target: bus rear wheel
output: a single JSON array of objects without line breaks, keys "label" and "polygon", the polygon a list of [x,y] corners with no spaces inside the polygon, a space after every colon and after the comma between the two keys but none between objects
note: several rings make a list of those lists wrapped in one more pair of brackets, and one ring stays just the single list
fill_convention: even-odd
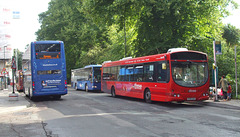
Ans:
[{"label": "bus rear wheel", "polygon": [[152,103],[151,97],[151,93],[149,89],[146,89],[144,93],[144,99],[146,103]]},{"label": "bus rear wheel", "polygon": [[34,100],[34,98],[31,93],[31,91],[28,87],[28,96],[30,100]]},{"label": "bus rear wheel", "polygon": [[58,99],[61,99],[61,95],[56,95],[55,94],[54,99],[60,100]]},{"label": "bus rear wheel", "polygon": [[115,98],[116,97],[115,88],[113,86],[111,89],[111,96]]}]

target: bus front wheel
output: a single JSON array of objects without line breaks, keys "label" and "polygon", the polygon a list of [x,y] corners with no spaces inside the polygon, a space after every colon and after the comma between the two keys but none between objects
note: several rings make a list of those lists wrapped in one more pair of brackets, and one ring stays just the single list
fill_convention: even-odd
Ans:
[{"label": "bus front wheel", "polygon": [[144,98],[146,103],[152,103],[151,97],[151,93],[149,89],[146,89],[144,93]]}]

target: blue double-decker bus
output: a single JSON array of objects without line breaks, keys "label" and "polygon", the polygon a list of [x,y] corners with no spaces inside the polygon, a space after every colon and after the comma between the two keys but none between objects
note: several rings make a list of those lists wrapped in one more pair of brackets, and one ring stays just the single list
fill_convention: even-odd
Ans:
[{"label": "blue double-decker bus", "polygon": [[76,89],[77,90],[85,90],[87,93],[90,90],[101,90],[101,65],[89,65],[82,68],[80,68],[71,70],[71,83],[72,87]]},{"label": "blue double-decker bus", "polygon": [[60,99],[62,95],[68,94],[67,93],[67,85],[66,68],[66,64],[64,47],[64,43],[61,41],[38,41],[34,42],[31,42],[31,44],[27,49],[23,56],[23,73],[24,79],[23,90],[26,95],[31,99],[34,97],[45,96],[52,96],[58,99]]}]

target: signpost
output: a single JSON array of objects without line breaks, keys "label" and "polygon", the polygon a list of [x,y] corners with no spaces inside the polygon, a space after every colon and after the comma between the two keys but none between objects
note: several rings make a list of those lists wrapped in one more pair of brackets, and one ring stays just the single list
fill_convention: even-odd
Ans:
[{"label": "signpost", "polygon": [[9,93],[9,99],[12,100],[18,100],[18,93],[17,95],[14,91],[14,78],[16,69],[16,65],[15,58],[13,55],[12,60],[12,67],[11,65],[12,70],[12,74],[13,86],[13,91],[10,95]]},{"label": "signpost", "polygon": [[221,47],[221,43],[222,42],[218,41],[213,40],[213,47],[214,61],[213,67],[214,71],[214,75],[215,85],[215,100],[213,100],[217,102],[218,101],[218,97],[217,84],[217,65],[216,58],[216,54],[222,54]]},{"label": "signpost", "polygon": [[215,84],[215,97],[214,101],[218,101],[218,97],[217,94],[218,96],[217,85],[217,75],[216,66],[217,68],[216,59],[216,53],[215,44],[215,40],[213,40],[213,47],[214,61],[213,67],[214,65],[213,69],[214,67]]},{"label": "signpost", "polygon": [[215,49],[216,55],[218,55],[222,54],[221,45],[221,41],[215,41]]}]

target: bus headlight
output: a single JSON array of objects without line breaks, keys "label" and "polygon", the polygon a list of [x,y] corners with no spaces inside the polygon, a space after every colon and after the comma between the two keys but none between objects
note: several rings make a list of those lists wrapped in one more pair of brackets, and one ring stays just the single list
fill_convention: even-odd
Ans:
[{"label": "bus headlight", "polygon": [[203,93],[203,96],[208,96],[208,93]]},{"label": "bus headlight", "polygon": [[175,94],[172,96],[176,97],[180,97],[180,94]]}]

